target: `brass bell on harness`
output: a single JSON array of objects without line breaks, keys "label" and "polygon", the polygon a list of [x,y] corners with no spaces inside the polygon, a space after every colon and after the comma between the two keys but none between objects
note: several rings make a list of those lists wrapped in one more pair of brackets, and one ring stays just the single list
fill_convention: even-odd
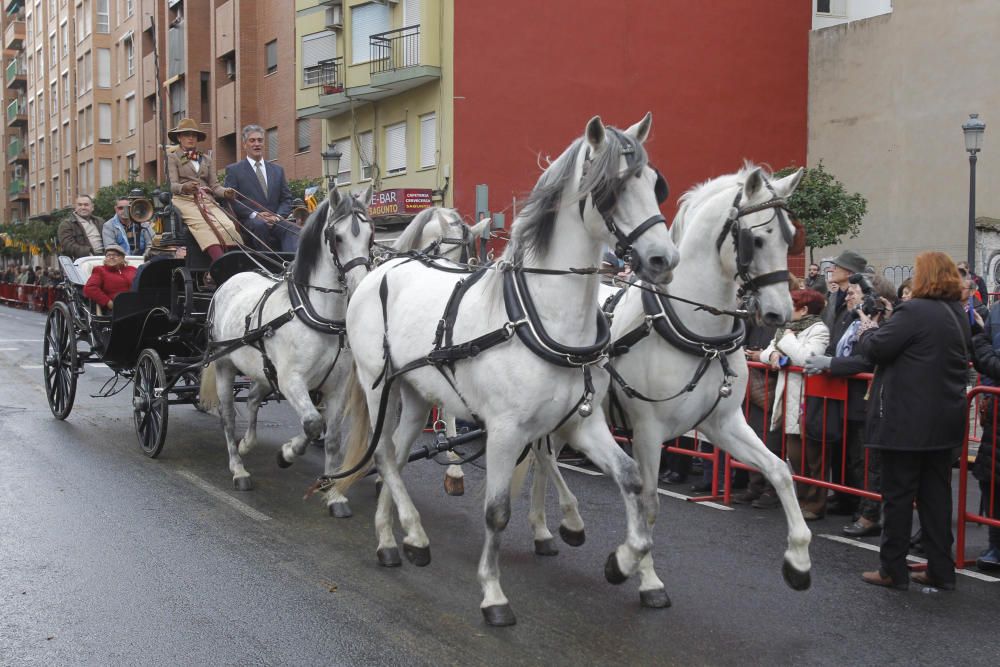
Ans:
[{"label": "brass bell on harness", "polygon": [[725,398],[729,398],[732,394],[732,388],[731,383],[727,381],[719,388],[719,393],[720,397]]},{"label": "brass bell on harness", "polygon": [[582,401],[578,409],[578,413],[581,417],[586,418],[592,415],[593,411],[592,394],[587,394]]}]

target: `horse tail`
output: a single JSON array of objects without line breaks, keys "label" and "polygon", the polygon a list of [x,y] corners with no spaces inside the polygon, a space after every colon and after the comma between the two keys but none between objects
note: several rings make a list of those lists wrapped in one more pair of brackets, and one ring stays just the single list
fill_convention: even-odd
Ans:
[{"label": "horse tail", "polygon": [[219,407],[220,403],[218,395],[216,377],[215,362],[209,364],[202,370],[199,389],[198,408],[204,412],[208,412]]},{"label": "horse tail", "polygon": [[[347,397],[344,408],[343,413],[352,420],[343,459],[338,472],[349,470],[362,462],[369,446],[370,432],[370,418],[366,396],[362,386],[357,376],[356,366],[352,366],[351,371],[347,379]],[[372,463],[371,460],[358,471],[336,482],[336,488],[341,494],[345,494],[354,483],[365,476]]]}]

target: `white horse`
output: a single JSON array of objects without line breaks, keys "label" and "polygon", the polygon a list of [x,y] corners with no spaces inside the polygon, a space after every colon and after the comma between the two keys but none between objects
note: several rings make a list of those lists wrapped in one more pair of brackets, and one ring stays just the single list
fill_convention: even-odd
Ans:
[{"label": "white horse", "polygon": [[[412,261],[394,260],[377,267],[359,287],[348,309],[348,328],[361,385],[351,392],[351,415],[369,414],[376,434],[374,460],[385,480],[375,517],[378,558],[384,567],[401,564],[392,524],[393,503],[405,533],[404,552],[411,562],[423,566],[430,562],[429,541],[399,473],[433,403],[443,404],[451,415],[484,424],[487,429],[485,511],[486,538],[477,573],[484,593],[480,609],[490,625],[512,625],[516,620],[499,582],[499,539],[510,518],[510,483],[515,464],[526,443],[552,432],[574,443],[619,485],[626,504],[627,538],[609,557],[604,570],[608,581],[619,584],[636,571],[652,544],[636,465],[615,443],[607,429],[590,371],[606,350],[607,323],[596,307],[597,274],[567,275],[566,269],[596,267],[608,242],[631,248],[636,273],[653,284],[667,283],[679,258],[655,199],[663,179],[648,164],[643,146],[652,125],[650,113],[625,132],[605,126],[596,116],[587,124],[586,132],[546,169],[513,225],[511,241],[496,267],[463,279]],[[349,470],[369,447],[367,428],[353,428],[343,466]],[[436,358],[429,355],[431,342],[437,339]],[[387,392],[384,383],[395,380]]]},{"label": "white horse", "polygon": [[[633,450],[642,476],[644,505],[650,526],[655,522],[658,510],[657,478],[662,444],[696,428],[715,445],[760,470],[774,486],[782,502],[788,525],[788,546],[784,556],[783,574],[790,587],[801,591],[810,585],[809,531],[803,520],[787,465],[769,451],[746,422],[741,406],[748,374],[742,347],[742,328],[731,315],[717,316],[688,303],[665,300],[635,287],[628,287],[614,308],[611,364],[621,380],[611,384],[633,431]],[[791,244],[802,246],[802,238],[784,213],[784,201],[798,186],[802,170],[772,183],[761,169],[748,164],[739,172],[709,181],[684,194],[670,232],[682,255],[668,294],[723,309],[737,305],[739,292],[751,296],[749,308],[759,321],[775,327],[790,319],[792,308],[788,284],[787,257]],[[552,536],[545,523],[544,497],[546,476],[555,481],[564,515],[559,531],[571,546],[583,542],[583,525],[575,499],[566,486],[551,456],[542,451],[537,461],[541,466],[533,481],[530,519],[534,532],[536,553],[554,555]],[[640,601],[646,607],[667,607],[671,602],[654,570],[652,554],[647,554],[640,566]],[[638,337],[626,351],[621,347],[630,335]]]},{"label": "white horse", "polygon": [[[239,273],[225,282],[213,296],[207,325],[210,343],[238,339],[280,318],[290,318],[259,340],[265,355],[259,347],[244,345],[212,363],[202,375],[203,397],[215,386],[234,484],[238,490],[251,490],[252,481],[241,460],[257,443],[256,423],[259,406],[272,391],[280,391],[300,416],[303,432],[281,446],[277,454],[279,466],[286,467],[305,451],[307,443],[324,435],[326,472],[333,472],[339,444],[337,436],[343,388],[353,363],[343,336],[343,325],[348,299],[369,268],[374,229],[366,213],[373,193],[370,186],[361,196],[341,196],[335,189],[308,219],[301,232],[300,243],[290,274],[280,279],[254,272]],[[236,445],[233,382],[237,372],[249,376],[252,382],[247,399],[249,421],[246,433]],[[325,495],[329,510],[335,516],[350,516],[346,500],[333,489]],[[317,405],[325,406],[321,416]]]},{"label": "white horse", "polygon": [[[432,207],[420,212],[393,243],[393,249],[402,252],[416,250],[433,257],[439,257],[451,261],[465,263],[474,258],[475,240],[486,233],[491,223],[489,217],[471,226],[465,224],[455,208]],[[445,456],[453,463],[447,467],[443,486],[448,495],[459,496],[464,493],[464,473],[460,464],[461,458],[451,450]],[[444,423],[446,436],[453,437],[457,432],[454,418],[439,409],[437,418]]]}]

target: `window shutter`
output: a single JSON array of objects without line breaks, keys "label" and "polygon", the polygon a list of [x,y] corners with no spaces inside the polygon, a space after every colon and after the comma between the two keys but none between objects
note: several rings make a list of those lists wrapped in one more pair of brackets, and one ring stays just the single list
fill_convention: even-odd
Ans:
[{"label": "window shutter", "polygon": [[113,160],[103,158],[99,160],[99,182],[98,187],[103,187],[113,185]]},{"label": "window shutter", "polygon": [[420,0],[404,0],[403,5],[403,27],[415,26],[421,24],[420,9]]},{"label": "window shutter", "polygon": [[349,178],[341,180],[339,177],[340,174],[350,174],[352,162],[352,145],[350,139],[346,138],[335,142],[336,149],[342,154],[338,175],[338,180],[342,182],[349,182]]},{"label": "window shutter", "polygon": [[386,128],[386,168],[388,174],[392,174],[402,172],[406,170],[406,122],[391,126]]},{"label": "window shutter", "polygon": [[436,163],[436,153],[437,149],[436,140],[436,115],[432,113],[424,116],[420,118],[420,168],[433,167]]},{"label": "window shutter", "polygon": [[307,68],[316,66],[320,61],[329,60],[335,58],[337,53],[336,42],[336,33],[332,31],[323,31],[321,32],[307,35],[302,38],[302,67]]},{"label": "window shutter", "polygon": [[375,3],[370,3],[351,7],[352,63],[359,63],[367,62],[371,59],[369,38],[374,34],[385,32],[391,29],[391,9],[386,5]]},{"label": "window shutter", "polygon": [[277,160],[278,158],[278,130],[277,127],[266,130],[266,159],[270,161]]},{"label": "window shutter", "polygon": [[112,115],[111,104],[98,104],[99,126],[99,143],[111,143],[112,139]]},{"label": "window shutter", "polygon": [[305,119],[300,119],[296,121],[297,137],[297,152],[302,152],[310,150],[311,138],[311,124],[309,120]]},{"label": "window shutter", "polygon": [[97,66],[98,70],[97,81],[98,88],[110,88],[111,84],[111,53],[110,49],[100,48],[97,51]]}]

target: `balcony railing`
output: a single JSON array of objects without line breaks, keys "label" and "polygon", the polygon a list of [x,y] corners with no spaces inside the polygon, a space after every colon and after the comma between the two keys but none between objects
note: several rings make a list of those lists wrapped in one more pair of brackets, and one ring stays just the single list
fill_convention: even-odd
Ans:
[{"label": "balcony railing", "polygon": [[6,81],[8,84],[14,80],[18,75],[22,76],[26,76],[27,72],[24,60],[20,58],[16,58],[9,63],[6,68]]},{"label": "balcony railing", "polygon": [[8,188],[8,195],[12,197],[22,193],[26,191],[26,182],[22,179],[17,179],[11,181]]},{"label": "balcony railing", "polygon": [[321,85],[325,88],[343,89],[343,57],[336,58],[319,61],[317,65],[303,68],[303,88],[315,87]]},{"label": "balcony railing", "polygon": [[25,148],[24,142],[19,138],[14,138],[9,143],[7,153],[8,160],[12,160],[16,158],[24,152]]},{"label": "balcony railing", "polygon": [[10,123],[17,119],[18,115],[26,115],[26,105],[23,100],[14,100],[7,106],[6,114],[7,122]]},{"label": "balcony railing", "polygon": [[392,71],[420,65],[420,25],[415,25],[376,34],[370,36],[370,73],[374,74]]}]

